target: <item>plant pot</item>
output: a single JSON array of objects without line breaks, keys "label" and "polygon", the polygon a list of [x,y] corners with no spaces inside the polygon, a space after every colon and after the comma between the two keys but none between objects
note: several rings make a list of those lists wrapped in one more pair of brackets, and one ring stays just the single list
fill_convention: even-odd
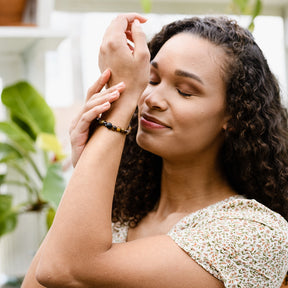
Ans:
[{"label": "plant pot", "polygon": [[23,23],[23,17],[26,5],[27,0],[0,0],[0,26],[13,26],[22,25]]}]

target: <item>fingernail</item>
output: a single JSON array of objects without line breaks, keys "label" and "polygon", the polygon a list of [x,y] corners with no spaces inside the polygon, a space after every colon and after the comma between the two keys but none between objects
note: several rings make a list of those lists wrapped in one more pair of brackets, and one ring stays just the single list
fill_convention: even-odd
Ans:
[{"label": "fingernail", "polygon": [[140,21],[137,19],[135,19],[134,22],[135,25],[140,26]]},{"label": "fingernail", "polygon": [[117,88],[122,87],[126,86],[125,85],[124,82],[121,82],[116,85]]},{"label": "fingernail", "polygon": [[109,68],[108,68],[104,70],[102,74],[103,75],[107,74],[109,72]]},{"label": "fingernail", "polygon": [[108,101],[102,104],[104,105],[102,106],[106,107],[110,106],[110,102]]}]

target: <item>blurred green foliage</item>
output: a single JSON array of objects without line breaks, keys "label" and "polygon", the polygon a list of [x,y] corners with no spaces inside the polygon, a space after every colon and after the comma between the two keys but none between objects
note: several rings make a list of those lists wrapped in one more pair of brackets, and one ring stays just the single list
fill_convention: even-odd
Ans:
[{"label": "blurred green foliage", "polygon": [[[48,228],[52,223],[55,213],[65,187],[61,161],[65,156],[62,151],[61,145],[55,134],[55,121],[53,112],[44,99],[28,82],[20,82],[4,88],[1,96],[1,100],[9,115],[7,121],[0,122],[0,136],[5,140],[0,142],[0,164],[5,164],[5,169],[1,169],[0,178],[0,237],[5,234],[13,231],[16,227],[19,214],[31,211],[47,211],[47,220]],[[18,193],[25,193],[25,201],[18,203],[14,203],[14,197]]]}]

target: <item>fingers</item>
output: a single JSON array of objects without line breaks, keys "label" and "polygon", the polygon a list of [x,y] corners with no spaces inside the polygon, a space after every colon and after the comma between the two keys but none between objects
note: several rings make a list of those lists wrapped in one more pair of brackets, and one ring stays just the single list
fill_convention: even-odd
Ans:
[{"label": "fingers", "polygon": [[[148,20],[146,18],[136,13],[131,13],[127,14],[122,14],[117,16],[112,22],[113,24],[109,27],[115,34],[116,29],[121,29],[125,34],[126,37],[122,39],[134,53],[135,57],[143,59],[143,55],[146,58],[150,58],[147,56],[150,56],[147,44],[146,36],[141,27],[140,23],[144,23]],[[116,43],[115,39],[114,37],[112,42],[111,40],[110,46],[115,49],[119,49],[120,45]],[[130,41],[134,44],[135,48],[128,42]]]},{"label": "fingers", "polygon": [[[89,128],[92,121],[101,114],[107,111],[111,107],[111,103],[115,101],[120,97],[120,93],[125,89],[125,85],[122,81],[120,83],[102,92],[87,96],[88,99],[80,112],[74,120],[71,125],[70,130],[70,135],[74,129],[75,130],[77,125],[77,132],[82,133]],[[91,94],[95,87],[89,89]],[[92,120],[90,116],[93,116]]]},{"label": "fingers", "polygon": [[[75,127],[75,135],[78,135],[87,134],[87,138],[88,137],[88,133],[91,123],[94,119],[98,117],[98,115],[103,113],[107,111],[111,106],[110,102],[106,102],[102,104],[95,106],[81,114],[81,116],[76,126]],[[88,139],[85,139],[85,143],[86,141]]]},{"label": "fingers", "polygon": [[133,39],[131,31],[127,31],[125,32],[127,40],[131,41],[132,43],[133,41]]},{"label": "fingers", "polygon": [[[118,90],[114,90],[113,92],[114,87],[112,88],[107,90],[102,93],[101,95],[97,94],[93,95],[87,102],[83,108],[82,113],[84,113],[94,108],[95,107],[103,105],[106,103],[110,103],[110,104],[118,99],[120,95],[120,93]],[[104,112],[101,112],[97,114],[100,114]]]},{"label": "fingers", "polygon": [[[71,124],[70,129],[70,134],[72,133],[71,132],[76,126],[83,113],[85,113],[88,109],[89,111],[89,105],[101,105],[107,101],[111,103],[116,100],[119,96],[121,92],[123,92],[125,88],[125,84],[122,82],[100,93],[100,92],[103,88],[108,82],[111,76],[111,72],[110,69],[106,69],[101,75],[98,79],[88,90],[86,98],[86,103],[84,107],[81,111],[74,119]],[[90,102],[88,101],[92,98],[96,98],[97,96],[99,99],[98,103]],[[114,91],[119,91],[114,95],[108,94],[113,92]],[[106,97],[105,99],[105,95],[107,95]],[[117,96],[117,98],[114,97]]]},{"label": "fingers", "polygon": [[[118,96],[124,91],[125,87],[124,81],[119,83],[101,92],[93,94],[94,95],[90,96],[88,100],[86,101],[86,105],[90,102],[95,99],[97,99],[103,103],[107,101],[111,102],[116,101],[112,98],[116,95],[118,95]],[[113,99],[112,100],[112,101],[109,100]],[[90,89],[92,89],[91,87]],[[104,98],[104,102],[103,100]],[[99,102],[98,104],[100,104]]]},{"label": "fingers", "polygon": [[[139,14],[135,13],[129,13],[125,14],[121,14],[116,17],[107,28],[102,42],[106,48],[106,45],[110,46],[113,50],[118,48],[120,46],[121,47],[126,44],[126,37],[120,37],[120,35],[124,35],[127,31],[131,31],[131,26],[134,20],[137,19],[140,23],[144,23],[148,20],[147,19]],[[117,37],[114,36],[117,35]]]},{"label": "fingers", "polygon": [[105,112],[110,109],[111,105],[110,102],[106,102],[100,105],[96,106],[78,116],[79,120],[75,121],[72,125],[70,131],[70,139],[72,151],[71,158],[73,166],[74,167],[75,167],[85,147],[89,137],[89,128],[92,122],[97,116],[94,116]]},{"label": "fingers", "polygon": [[140,22],[138,19],[135,19],[132,25],[132,31],[131,29],[134,46],[134,54],[135,58],[139,60],[139,59],[142,60],[147,58],[147,61],[149,61],[150,55],[149,50],[147,45],[146,36],[143,31],[141,27]]},{"label": "fingers", "polygon": [[87,142],[89,135],[89,128],[92,122],[98,115],[103,113],[110,109],[111,105],[110,102],[106,102],[96,106],[91,107],[91,109],[81,111],[81,112],[73,122],[70,128],[69,132],[70,136],[70,140],[72,148],[72,156],[74,164],[73,165],[74,167],[81,154],[79,151],[79,148],[81,152],[84,148]]},{"label": "fingers", "polygon": [[69,132],[71,140],[71,143],[76,145],[79,146],[79,143],[75,143],[75,142],[79,141],[74,139],[80,139],[79,135],[87,134],[86,138],[81,142],[86,142],[88,137],[88,133],[89,127],[91,123],[94,119],[98,117],[98,115],[103,113],[107,111],[110,107],[111,106],[110,102],[106,101],[107,102],[92,107],[89,109],[85,106],[73,121],[71,124]]},{"label": "fingers", "polygon": [[149,77],[149,72],[150,64],[149,66],[150,54],[146,41],[146,37],[142,29],[140,24],[146,22],[146,19],[140,15],[135,13],[131,13],[129,14],[122,14],[115,18],[105,32],[100,48],[98,60],[99,67],[102,71],[107,68],[110,68],[112,76],[107,86],[119,82],[120,80],[124,80],[127,86],[127,91],[139,91],[139,95],[143,92],[142,90],[146,87]]},{"label": "fingers", "polygon": [[119,16],[122,17],[126,18],[128,22],[134,22],[135,19],[137,19],[141,22],[139,23],[145,23],[147,20],[147,18],[137,13],[126,13],[128,14],[123,14]]},{"label": "fingers", "polygon": [[121,14],[116,17],[112,23],[114,23],[118,27],[124,29],[124,31],[129,30],[130,30],[131,25],[135,20],[136,18],[140,23],[144,23],[148,20],[146,18],[141,15],[137,13],[128,13],[126,14]]}]

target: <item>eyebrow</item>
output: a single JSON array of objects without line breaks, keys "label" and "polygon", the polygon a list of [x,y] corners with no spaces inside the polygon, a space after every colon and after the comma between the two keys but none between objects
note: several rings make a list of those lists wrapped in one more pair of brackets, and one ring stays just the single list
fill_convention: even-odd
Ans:
[{"label": "eyebrow", "polygon": [[158,63],[154,61],[151,61],[151,65],[155,68],[158,69]]},{"label": "eyebrow", "polygon": [[[191,78],[197,81],[202,84],[204,84],[200,77],[193,73],[177,69],[176,71],[175,69],[175,75],[182,77],[186,77]],[[159,67],[157,62],[153,61],[151,61],[151,65],[155,68],[158,69],[158,67]]]},{"label": "eyebrow", "polygon": [[193,73],[181,70],[176,70],[175,73],[175,75],[183,77],[186,77],[191,78],[201,83],[202,84],[204,84],[200,77]]}]

